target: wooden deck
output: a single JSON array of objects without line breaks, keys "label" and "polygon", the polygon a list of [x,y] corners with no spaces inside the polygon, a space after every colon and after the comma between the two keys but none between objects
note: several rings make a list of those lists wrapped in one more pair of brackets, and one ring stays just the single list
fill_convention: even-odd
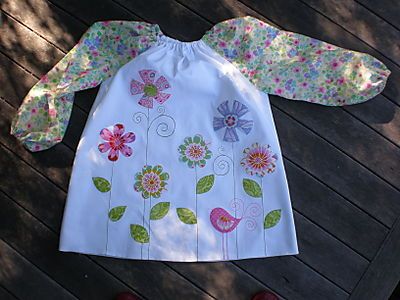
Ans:
[{"label": "wooden deck", "polygon": [[[222,0],[146,0],[140,1],[118,0],[2,0],[2,25],[0,31],[0,236],[0,299],[112,299],[117,292],[131,290],[145,299],[248,299],[256,292],[263,289],[272,290],[283,299],[364,299],[388,299],[400,278],[400,17],[400,2],[395,0],[263,0]],[[85,30],[95,21],[110,19],[142,20],[159,24],[166,34],[182,40],[197,40],[214,24],[225,19],[244,15],[252,15],[275,24],[284,29],[301,33],[347,48],[370,53],[386,64],[392,72],[386,88],[382,94],[364,104],[351,107],[331,108],[272,97],[272,108],[283,152],[293,205],[300,252],[298,256],[273,258],[222,263],[170,263],[133,261],[58,252],[58,238],[74,153],[96,91],[78,92],[68,132],[62,143],[44,152],[29,153],[9,133],[10,122],[25,95],[35,82],[71,49]]]}]

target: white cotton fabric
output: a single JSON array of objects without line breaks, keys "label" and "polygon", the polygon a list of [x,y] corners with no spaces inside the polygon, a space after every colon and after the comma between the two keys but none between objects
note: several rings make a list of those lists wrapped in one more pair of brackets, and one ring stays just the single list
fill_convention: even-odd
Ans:
[{"label": "white cotton fabric", "polygon": [[[260,92],[230,63],[201,41],[182,42],[160,34],[156,44],[125,65],[111,78],[103,82],[91,110],[77,150],[72,172],[62,226],[59,250],[122,258],[170,261],[217,261],[297,254],[298,250],[292,211],[283,161],[267,94]],[[214,130],[213,123],[214,117],[224,117],[216,110],[223,102],[228,101],[230,108],[235,100],[246,106],[249,111],[241,118],[254,121],[249,133],[236,129],[239,140],[235,142],[223,141],[225,128]],[[132,94],[130,88],[132,80],[143,82],[139,74],[140,70],[154,70],[157,78],[164,75],[170,87],[161,92],[172,95],[162,104],[153,101],[154,107],[149,109],[139,104],[142,94]],[[245,154],[243,150],[256,143],[268,145],[277,158],[274,171],[262,177],[250,175],[240,163]],[[99,134],[104,127],[112,131],[115,124],[123,124],[125,132],[133,132],[136,137],[135,142],[125,144],[133,149],[133,155],[126,157],[120,153],[117,161],[113,162],[108,159],[108,152],[100,153],[98,146],[106,141]],[[143,199],[141,192],[134,190],[135,176],[146,165],[161,165],[164,172],[169,174],[166,187],[159,198]],[[187,163],[180,160],[179,146],[183,144],[186,137],[193,137],[200,134],[213,154],[203,167],[190,168]],[[215,228],[209,219],[213,208],[221,208],[239,219],[247,208],[246,214],[232,231],[224,233]],[[169,211],[162,219],[149,221],[150,208],[160,202],[170,202]],[[262,185],[263,198],[250,196],[243,187],[243,179],[250,179]],[[186,224],[178,217],[177,208],[186,208],[196,212],[196,197],[197,201],[197,224]],[[131,223],[143,226],[149,234],[149,243],[137,242],[131,233]],[[214,182],[210,190],[201,194],[196,194],[196,181],[208,175],[213,175]],[[264,216],[272,210],[281,210],[281,217],[275,226],[264,230]],[[111,191],[101,193],[93,183],[92,177],[103,177],[111,183]],[[108,218],[109,210],[117,206],[126,206],[125,212],[119,220],[113,221]],[[149,112],[149,123],[162,113],[167,116],[158,119],[149,127],[147,140],[147,122],[145,116]],[[244,207],[235,211],[233,199]],[[165,137],[158,135],[156,129],[163,130]],[[228,162],[225,166],[220,160]]]}]

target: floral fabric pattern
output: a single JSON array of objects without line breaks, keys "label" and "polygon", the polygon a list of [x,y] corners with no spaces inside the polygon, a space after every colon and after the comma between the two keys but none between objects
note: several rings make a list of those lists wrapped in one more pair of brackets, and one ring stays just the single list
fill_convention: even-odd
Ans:
[{"label": "floral fabric pattern", "polygon": [[141,172],[136,173],[135,178],[134,191],[142,193],[142,197],[146,199],[150,197],[159,198],[164,190],[166,190],[167,181],[169,178],[169,174],[163,171],[163,167],[160,165],[152,166],[148,165],[144,166]]},{"label": "floral fabric pattern", "polygon": [[153,100],[156,100],[159,104],[163,104],[172,95],[165,93],[161,92],[170,87],[170,86],[167,80],[164,76],[160,76],[156,81],[156,71],[152,70],[142,70],[138,72],[140,76],[143,81],[143,83],[136,80],[131,81],[131,95],[143,94],[141,98],[138,103],[143,106],[149,108],[153,108]]},{"label": "floral fabric pattern", "polygon": [[47,149],[60,142],[64,136],[70,117],[74,96],[74,92],[98,86],[102,81],[114,75],[119,68],[149,48],[156,40],[161,31],[158,25],[142,22],[128,21],[101,21],[93,24],[83,35],[77,44],[45,75],[35,85],[25,97],[12,123],[10,132],[20,140],[26,148],[32,151],[39,151]]},{"label": "floral fabric pattern", "polygon": [[132,148],[126,145],[127,143],[131,143],[135,141],[135,135],[132,131],[124,134],[124,126],[121,124],[115,124],[113,128],[113,132],[106,128],[102,129],[100,133],[101,138],[105,140],[106,142],[99,144],[98,147],[99,151],[102,153],[109,151],[108,158],[111,161],[117,161],[119,156],[119,151],[126,157],[130,157],[133,152]]},{"label": "floral fabric pattern", "polygon": [[[345,105],[363,102],[375,96],[383,90],[390,72],[382,62],[367,54],[344,49],[300,34],[280,30],[253,17],[240,17],[218,23],[202,37],[202,41],[228,60],[259,89],[264,92],[281,96],[289,99],[309,101],[325,105]],[[62,140],[69,122],[74,98],[74,92],[95,87],[108,78],[114,75],[119,68],[151,47],[162,33],[158,25],[144,22],[128,21],[101,21],[93,24],[83,35],[73,49],[45,75],[34,86],[25,97],[12,122],[10,133],[17,137],[29,151],[38,151],[48,149]],[[155,80],[155,73],[151,70],[144,70],[140,75],[143,82],[132,81],[131,88],[132,94],[143,94],[139,104],[149,108],[153,108],[153,99],[162,104],[171,96],[163,91],[169,87],[168,81],[162,76]],[[238,141],[236,129],[231,126],[236,122],[231,118],[225,123],[226,131],[225,141]],[[236,127],[245,132],[247,127]],[[222,125],[220,120],[217,127]]]},{"label": "floral fabric pattern", "polygon": [[268,173],[274,172],[276,165],[275,163],[278,158],[277,155],[272,152],[269,145],[260,145],[259,143],[255,143],[250,147],[243,150],[244,156],[241,161],[241,164],[249,175],[256,175],[260,177],[264,177]]},{"label": "floral fabric pattern", "polygon": [[247,107],[243,104],[238,101],[234,100],[231,109],[229,105],[229,101],[226,101],[219,105],[217,109],[218,111],[223,117],[214,117],[213,123],[213,127],[215,131],[225,128],[225,132],[223,138],[224,141],[231,142],[235,142],[239,141],[239,137],[237,133],[237,129],[245,134],[249,134],[253,126],[253,121],[249,120],[242,119],[242,115],[243,116],[249,111]]},{"label": "floral fabric pattern", "polygon": [[239,69],[243,75],[258,88],[264,92],[295,100],[302,100],[332,106],[355,104],[366,101],[380,93],[384,88],[390,72],[384,64],[375,58],[367,54],[341,48],[316,39],[295,33],[281,30],[253,17],[248,16],[239,18],[230,19],[217,24],[203,36],[202,40]]},{"label": "floral fabric pattern", "polygon": [[198,134],[193,137],[186,137],[183,144],[179,146],[178,151],[180,154],[179,160],[183,162],[187,163],[190,168],[195,168],[193,167],[198,166],[201,168],[206,165],[206,160],[210,159],[212,155],[211,151],[208,148],[207,144],[201,135]]}]

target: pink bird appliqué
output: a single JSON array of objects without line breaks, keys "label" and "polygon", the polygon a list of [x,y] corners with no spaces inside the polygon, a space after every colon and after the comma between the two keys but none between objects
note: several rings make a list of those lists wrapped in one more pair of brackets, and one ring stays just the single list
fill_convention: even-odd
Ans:
[{"label": "pink bird appliqu\u00e9", "polygon": [[234,217],[228,212],[224,209],[219,207],[212,209],[210,215],[210,219],[211,223],[216,230],[222,234],[222,249],[223,259],[229,260],[228,239],[227,234],[235,230],[242,220],[242,219],[246,219],[246,226],[248,230],[255,230],[257,222],[253,218],[260,215],[260,211],[261,209],[259,205],[254,203],[248,205],[243,212],[243,202],[238,199],[234,199],[231,204],[236,213],[241,212],[239,217]]},{"label": "pink bird appliqu\u00e9", "polygon": [[211,211],[210,218],[211,222],[214,228],[220,232],[223,233],[228,233],[234,230],[237,226],[241,220],[241,218],[236,218],[229,214],[225,209],[221,208],[215,208]]},{"label": "pink bird appliqu\u00e9", "polygon": [[237,227],[241,220],[241,218],[236,218],[231,215],[224,209],[219,207],[213,209],[210,214],[210,220],[214,228],[218,231],[222,233],[222,247],[223,259],[229,259],[228,254],[228,240],[226,235]]}]

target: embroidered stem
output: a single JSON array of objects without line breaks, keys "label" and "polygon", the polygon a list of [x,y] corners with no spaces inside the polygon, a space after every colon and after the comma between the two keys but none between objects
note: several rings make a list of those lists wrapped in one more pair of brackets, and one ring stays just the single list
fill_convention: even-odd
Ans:
[{"label": "embroidered stem", "polygon": [[111,181],[111,186],[109,198],[108,204],[107,219],[107,226],[106,243],[106,254],[108,254],[108,250],[109,234],[109,225],[110,221],[109,217],[109,213],[111,209],[111,199],[112,195],[113,179],[113,174],[114,166],[115,162],[112,162],[111,176],[110,183]]},{"label": "embroidered stem", "polygon": [[[235,171],[235,161],[234,148],[234,144],[233,142],[231,143],[232,147],[232,171],[233,177],[234,195],[234,199],[236,199],[236,190]],[[238,235],[237,228],[235,228],[235,238],[236,252],[236,256],[237,260],[239,258],[238,241]],[[237,212],[235,208],[234,213],[236,219],[237,217]]]},{"label": "embroidered stem", "polygon": [[197,165],[195,165],[195,210],[197,222],[196,223],[196,258],[198,262],[198,253],[199,249],[198,242],[198,220],[199,222],[198,214],[197,201],[198,203],[197,186],[198,179],[197,170]]},{"label": "embroidered stem", "polygon": [[148,253],[148,259],[150,259],[150,250],[151,234],[151,226],[150,213],[152,205],[152,196],[150,196],[149,201],[150,199],[149,213],[148,230],[149,236]]},{"label": "embroidered stem", "polygon": [[[146,128],[146,136],[145,155],[145,164],[147,167],[148,161],[148,152],[149,134],[149,116],[150,110],[151,109],[147,108],[147,112],[146,119],[147,123]],[[145,223],[146,207],[146,200],[147,199],[143,198],[143,205],[142,224],[143,228],[145,227]],[[143,242],[141,245],[141,259],[143,259]],[[150,223],[150,220],[149,221]],[[150,241],[149,242],[150,244]]]},{"label": "embroidered stem", "polygon": [[267,250],[266,235],[263,223],[264,223],[265,213],[264,204],[264,200],[263,183],[263,177],[260,177],[261,194],[262,200],[262,226],[263,234],[264,244],[264,248],[265,256],[267,256]]},{"label": "embroidered stem", "polygon": [[225,260],[225,251],[224,242],[225,244],[224,239],[224,233],[221,233],[222,239],[221,241],[222,247],[223,260]]}]

